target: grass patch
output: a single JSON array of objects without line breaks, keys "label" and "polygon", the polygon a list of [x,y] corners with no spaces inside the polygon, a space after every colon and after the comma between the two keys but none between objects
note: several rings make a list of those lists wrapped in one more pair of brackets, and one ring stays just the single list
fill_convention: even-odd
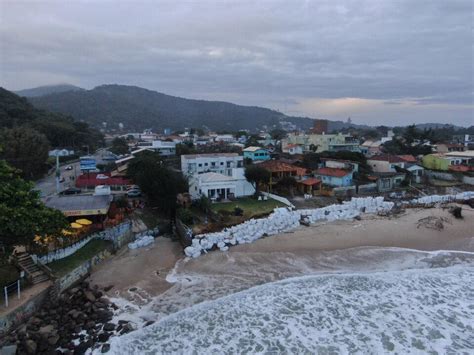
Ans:
[{"label": "grass patch", "polygon": [[141,219],[149,229],[153,229],[158,226],[161,226],[166,223],[169,223],[167,219],[160,215],[158,211],[149,208],[145,208],[143,209],[138,209],[134,211],[135,215]]},{"label": "grass patch", "polygon": [[278,201],[269,198],[268,200],[264,201],[259,201],[255,199],[251,198],[241,198],[231,202],[219,203],[214,203],[211,205],[211,209],[216,212],[223,210],[232,213],[236,207],[240,208],[244,211],[243,215],[244,219],[248,219],[264,214],[272,212],[274,208],[280,207],[284,207],[285,205]]},{"label": "grass patch", "polygon": [[56,276],[62,276],[76,268],[86,261],[90,259],[111,245],[112,242],[98,239],[93,239],[83,247],[70,256],[53,262],[47,265],[53,271]]}]

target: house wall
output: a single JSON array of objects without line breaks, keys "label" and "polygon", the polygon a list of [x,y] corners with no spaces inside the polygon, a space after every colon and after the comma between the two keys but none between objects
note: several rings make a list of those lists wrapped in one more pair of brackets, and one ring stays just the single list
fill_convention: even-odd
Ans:
[{"label": "house wall", "polygon": [[343,177],[338,177],[322,175],[316,175],[316,178],[320,179],[323,183],[324,184],[337,187],[348,186],[352,185],[352,174],[349,174]]},{"label": "house wall", "polygon": [[372,168],[373,171],[382,173],[385,172],[396,172],[394,166],[398,166],[402,168],[404,168],[405,163],[402,162],[398,163],[391,163],[387,161],[383,161],[375,160],[368,159],[367,162]]},{"label": "house wall", "polygon": [[230,176],[232,175],[232,169],[234,168],[243,167],[243,156],[223,156],[203,157],[199,157],[191,159],[181,156],[181,169],[184,174],[189,174],[209,172],[214,172]]},{"label": "house wall", "polygon": [[447,171],[449,167],[449,161],[443,158],[435,156],[436,155],[425,155],[422,159],[422,163],[424,168],[426,169],[437,170]]},{"label": "house wall", "polygon": [[253,161],[263,161],[268,160],[270,159],[270,155],[269,155],[267,150],[263,149],[261,149],[254,152],[250,152],[246,151],[243,152],[243,157],[251,159]]}]

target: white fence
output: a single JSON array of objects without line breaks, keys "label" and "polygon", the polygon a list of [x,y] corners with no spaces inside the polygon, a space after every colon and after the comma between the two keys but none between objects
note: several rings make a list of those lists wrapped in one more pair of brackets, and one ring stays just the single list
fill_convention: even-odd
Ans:
[{"label": "white fence", "polygon": [[93,239],[100,239],[112,241],[116,247],[122,235],[131,231],[131,222],[126,222],[112,228],[93,234],[86,238],[68,247],[52,251],[45,255],[40,256],[32,255],[34,261],[39,261],[43,264],[48,264],[54,261],[62,259],[71,255],[83,247],[89,242]]},{"label": "white fence", "polygon": [[266,192],[262,192],[263,195],[278,201],[282,203],[291,208],[295,208],[295,206],[287,199],[281,196],[273,194]]},{"label": "white fence", "polygon": [[20,299],[21,295],[20,279],[17,280],[17,281],[3,288],[4,298],[4,307],[8,309],[9,303],[9,294],[16,294],[18,299]]}]

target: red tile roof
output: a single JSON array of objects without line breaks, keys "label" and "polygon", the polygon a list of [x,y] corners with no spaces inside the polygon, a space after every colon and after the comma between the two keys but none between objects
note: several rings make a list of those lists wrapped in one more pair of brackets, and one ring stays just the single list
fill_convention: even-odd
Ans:
[{"label": "red tile roof", "polygon": [[108,185],[128,185],[132,184],[132,180],[122,177],[111,177],[111,173],[103,173],[101,174],[110,177],[106,179],[97,179],[97,177],[100,173],[87,173],[77,177],[76,182],[76,187],[80,188],[89,186]]},{"label": "red tile roof", "polygon": [[258,166],[262,167],[271,172],[295,172],[297,176],[298,175],[300,176],[305,175],[306,171],[306,169],[274,160],[269,160],[262,163],[259,163]]},{"label": "red tile roof", "polygon": [[389,162],[390,163],[395,163],[406,162],[405,160],[400,157],[396,155],[384,154],[380,154],[382,155],[377,155],[369,158],[368,160],[385,161]]},{"label": "red tile roof", "polygon": [[416,158],[412,155],[399,155],[397,156],[406,162],[415,163],[417,162]]},{"label": "red tile roof", "polygon": [[452,165],[447,168],[451,171],[460,172],[465,172],[474,171],[474,167],[467,166],[463,165]]},{"label": "red tile roof", "polygon": [[334,168],[321,168],[315,171],[314,170],[314,174],[319,175],[317,174],[321,175],[337,177],[343,177],[351,173],[350,172],[350,171],[342,169]]},{"label": "red tile roof", "polygon": [[321,180],[314,178],[308,178],[308,179],[300,181],[298,181],[298,183],[303,184],[309,186],[317,185],[317,184],[321,183]]}]

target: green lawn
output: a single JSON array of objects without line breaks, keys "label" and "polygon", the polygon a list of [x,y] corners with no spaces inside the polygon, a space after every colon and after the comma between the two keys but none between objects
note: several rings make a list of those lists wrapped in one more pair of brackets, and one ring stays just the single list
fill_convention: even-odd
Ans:
[{"label": "green lawn", "polygon": [[86,261],[90,259],[111,245],[111,242],[103,240],[97,239],[93,239],[83,247],[75,253],[70,256],[57,261],[51,263],[47,265],[53,271],[56,276],[62,276],[71,271]]},{"label": "green lawn", "polygon": [[241,198],[231,202],[217,203],[213,203],[211,207],[213,211],[218,212],[221,210],[225,210],[231,212],[237,207],[241,208],[244,212],[243,218],[247,219],[264,214],[272,212],[274,208],[286,206],[282,203],[272,199],[268,199],[267,201],[259,201],[255,199],[251,198]]}]

